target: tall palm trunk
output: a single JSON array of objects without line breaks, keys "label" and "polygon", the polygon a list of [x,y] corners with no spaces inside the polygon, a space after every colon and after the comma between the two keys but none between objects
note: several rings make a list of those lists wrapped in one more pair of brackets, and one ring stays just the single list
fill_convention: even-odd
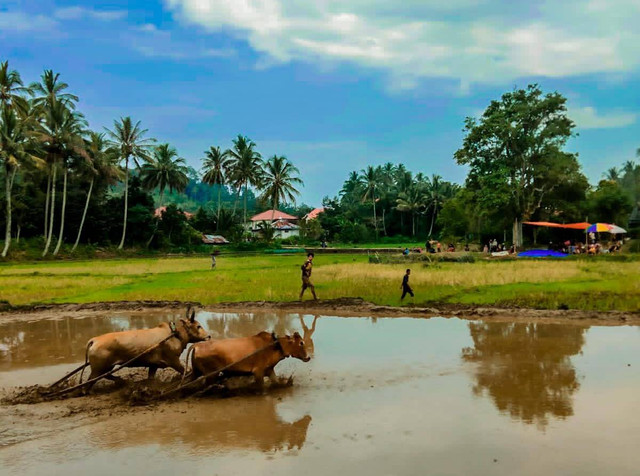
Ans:
[{"label": "tall palm trunk", "polygon": [[378,230],[377,221],[376,208],[375,193],[372,198],[373,206],[374,227],[374,228],[376,236],[376,239],[378,239]]},{"label": "tall palm trunk", "polygon": [[44,257],[48,252],[51,243],[53,228],[54,221],[55,203],[55,190],[56,182],[57,168],[53,162],[52,167],[51,196],[50,209],[50,221],[49,221],[47,238],[44,250],[42,256]]},{"label": "tall palm trunk", "polygon": [[75,251],[79,243],[81,236],[86,216],[88,209],[91,196],[95,178],[92,178],[90,184],[84,208],[83,213],[76,240],[73,246],[71,252]]},{"label": "tall palm trunk", "polygon": [[429,235],[427,236],[431,236],[432,234],[432,233],[434,222],[435,217],[436,213],[435,208],[434,208],[431,219],[431,223],[429,231]]},{"label": "tall palm trunk", "polygon": [[416,237],[415,236],[416,234],[415,227],[415,222],[416,222],[415,218],[415,214],[416,213],[412,212],[412,236]]},{"label": "tall palm trunk", "polygon": [[48,235],[48,230],[49,208],[50,203],[51,181],[51,171],[50,169],[47,175],[47,188],[45,205],[44,216],[44,238],[46,239]]},{"label": "tall palm trunk", "polygon": [[222,185],[220,184],[218,184],[218,210],[217,214],[216,231],[220,230],[219,229],[219,225],[221,209],[221,189]]},{"label": "tall palm trunk", "polygon": [[53,255],[56,256],[60,249],[61,245],[63,241],[63,236],[65,220],[66,203],[67,193],[67,188],[68,168],[66,167],[64,168],[63,189],[63,197],[62,203],[60,227],[58,239],[56,246],[53,252]]},{"label": "tall palm trunk", "polygon": [[125,185],[124,183],[125,188],[124,197],[124,211],[123,228],[121,240],[118,249],[123,249],[126,235],[127,222],[128,208],[128,183],[129,173],[128,164],[129,158],[127,157],[125,161]]},{"label": "tall palm trunk", "polygon": [[243,196],[244,208],[244,226],[246,232],[247,224],[247,192],[248,184],[245,184]]},{"label": "tall palm trunk", "polygon": [[12,210],[12,205],[11,198],[12,188],[17,168],[15,166],[11,172],[11,168],[8,164],[6,167],[5,186],[6,212],[6,226],[4,247],[2,253],[2,257],[6,257],[11,241],[11,232]]}]

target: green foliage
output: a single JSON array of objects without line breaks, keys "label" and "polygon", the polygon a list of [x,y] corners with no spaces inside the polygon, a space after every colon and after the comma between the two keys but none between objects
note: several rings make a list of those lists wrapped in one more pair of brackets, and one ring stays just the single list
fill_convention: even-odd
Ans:
[{"label": "green foliage", "polygon": [[588,206],[589,218],[593,222],[617,223],[626,225],[629,215],[633,208],[631,201],[628,196],[622,189],[617,182],[606,180],[601,180],[596,189],[588,195]]}]

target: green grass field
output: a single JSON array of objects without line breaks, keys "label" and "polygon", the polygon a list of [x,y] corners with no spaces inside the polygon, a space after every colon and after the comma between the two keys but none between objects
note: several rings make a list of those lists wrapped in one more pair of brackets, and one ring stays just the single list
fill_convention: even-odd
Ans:
[{"label": "green grass field", "polygon": [[[300,266],[304,260],[303,255],[287,256],[260,255],[253,257],[220,257],[217,270],[210,270],[209,257],[107,260],[0,264],[0,299],[15,305],[28,305],[42,303],[78,303],[127,300],[173,300],[196,301],[206,304],[240,301],[291,301],[297,299],[300,286]],[[416,294],[415,299],[405,299],[405,304],[455,303],[556,309],[560,307],[588,310],[617,310],[634,311],[640,308],[640,261],[583,260],[536,261],[530,260],[488,261],[483,260],[472,263],[443,263],[427,266],[421,263],[412,263],[411,283]],[[378,304],[400,305],[400,285],[406,264],[368,264],[366,255],[317,255],[315,262],[313,280],[320,298],[359,297]]]}]

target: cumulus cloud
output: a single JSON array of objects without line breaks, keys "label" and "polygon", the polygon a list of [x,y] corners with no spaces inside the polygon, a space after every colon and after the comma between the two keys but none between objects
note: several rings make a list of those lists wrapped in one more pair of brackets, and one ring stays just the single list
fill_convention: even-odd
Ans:
[{"label": "cumulus cloud", "polygon": [[613,111],[605,113],[599,113],[594,107],[588,106],[582,107],[570,107],[568,112],[571,119],[575,122],[578,129],[598,129],[626,127],[635,123],[638,116],[636,113],[625,111]]},{"label": "cumulus cloud", "polygon": [[78,6],[74,6],[70,7],[66,7],[57,9],[54,12],[54,17],[61,20],[76,20],[89,18],[101,21],[112,21],[122,19],[127,16],[127,12],[123,10],[96,10]]},{"label": "cumulus cloud", "polygon": [[0,33],[5,32],[51,32],[57,28],[57,22],[43,15],[30,15],[24,12],[16,11],[0,11]]},{"label": "cumulus cloud", "polygon": [[265,58],[266,63],[296,61],[319,63],[347,63],[386,71],[399,87],[411,87],[423,78],[451,78],[463,83],[506,83],[519,78],[535,76],[556,77],[598,73],[624,73],[636,70],[640,63],[640,2],[632,0],[567,0],[560,2],[549,0],[532,1],[525,7],[510,1],[494,2],[479,0],[407,0],[400,2],[377,0],[323,0],[315,2],[299,2],[279,0],[165,0],[168,7],[184,21],[201,26],[209,31],[226,31],[245,41]]}]

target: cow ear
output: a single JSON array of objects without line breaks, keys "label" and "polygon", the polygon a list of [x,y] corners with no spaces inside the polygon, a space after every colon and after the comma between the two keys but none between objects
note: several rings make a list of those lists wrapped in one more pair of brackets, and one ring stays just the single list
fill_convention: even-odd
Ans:
[{"label": "cow ear", "polygon": [[192,310],[190,320],[191,323],[195,322],[195,310]]},{"label": "cow ear", "polygon": [[294,338],[301,338],[301,335],[296,331],[294,334]]}]

